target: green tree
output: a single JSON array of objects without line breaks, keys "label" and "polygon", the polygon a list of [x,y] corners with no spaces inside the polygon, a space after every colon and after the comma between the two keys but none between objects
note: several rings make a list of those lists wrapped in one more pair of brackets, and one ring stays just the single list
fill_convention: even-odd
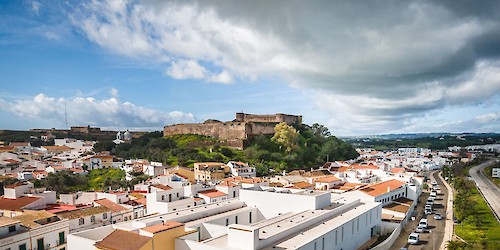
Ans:
[{"label": "green tree", "polygon": [[289,154],[293,151],[298,147],[298,142],[299,134],[297,130],[293,127],[284,122],[282,122],[278,124],[274,127],[275,133],[271,140],[280,144],[284,146],[285,147],[285,151]]}]

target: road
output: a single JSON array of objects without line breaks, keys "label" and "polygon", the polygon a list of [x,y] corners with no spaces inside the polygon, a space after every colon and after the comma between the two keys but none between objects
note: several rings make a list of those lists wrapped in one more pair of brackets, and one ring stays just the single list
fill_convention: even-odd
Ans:
[{"label": "road", "polygon": [[472,167],[469,171],[470,175],[485,198],[491,209],[495,215],[497,219],[500,222],[499,218],[500,214],[500,188],[483,174],[483,169],[495,163],[495,160],[491,160],[478,165],[478,166]]},{"label": "road", "polygon": [[[426,216],[423,210],[430,192],[424,192],[420,195],[418,204],[415,210],[417,214],[415,221],[409,221],[393,245],[390,249],[395,250],[405,247],[409,249],[439,249],[444,237],[446,209],[448,196],[448,191],[446,187],[438,177],[439,171],[431,172],[429,184],[432,181],[436,181],[440,188],[433,207],[434,213],[439,213],[443,216],[443,220],[434,220],[434,214]],[[427,218],[429,226],[425,233],[420,233],[420,243],[416,245],[409,245],[407,241],[409,234],[415,231],[416,226],[421,218]]]}]

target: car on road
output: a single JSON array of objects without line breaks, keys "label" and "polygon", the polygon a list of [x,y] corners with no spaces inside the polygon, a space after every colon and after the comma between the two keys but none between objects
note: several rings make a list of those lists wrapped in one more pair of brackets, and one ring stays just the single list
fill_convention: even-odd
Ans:
[{"label": "car on road", "polygon": [[443,219],[441,215],[438,213],[437,212],[434,216],[434,219],[437,220],[442,220]]},{"label": "car on road", "polygon": [[418,244],[419,242],[419,234],[417,233],[411,233],[408,238],[408,243],[413,245],[414,244]]},{"label": "car on road", "polygon": [[432,209],[425,209],[425,213],[424,211],[425,215],[429,215],[432,214]]},{"label": "car on road", "polygon": [[416,230],[414,231],[417,233],[424,233],[425,232],[425,228],[422,226],[417,226]]},{"label": "car on road", "polygon": [[420,220],[418,226],[423,226],[421,227],[427,228],[428,226],[428,220],[424,218]]},{"label": "car on road", "polygon": [[437,183],[436,181],[432,181],[431,183],[433,186],[438,184]]}]

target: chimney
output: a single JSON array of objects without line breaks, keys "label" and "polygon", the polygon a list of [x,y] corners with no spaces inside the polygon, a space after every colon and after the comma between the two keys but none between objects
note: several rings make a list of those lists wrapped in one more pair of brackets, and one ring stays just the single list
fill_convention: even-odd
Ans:
[{"label": "chimney", "polygon": [[391,192],[391,189],[389,185],[387,188],[387,192]]}]

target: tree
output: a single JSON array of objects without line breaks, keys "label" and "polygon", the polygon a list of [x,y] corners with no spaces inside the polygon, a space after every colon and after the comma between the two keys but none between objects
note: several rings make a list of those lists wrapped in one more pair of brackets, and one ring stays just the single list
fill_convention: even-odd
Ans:
[{"label": "tree", "polygon": [[290,153],[298,147],[298,142],[299,134],[297,130],[293,127],[289,125],[284,122],[282,122],[278,124],[274,127],[275,133],[271,140],[280,144],[284,146],[287,153]]}]

